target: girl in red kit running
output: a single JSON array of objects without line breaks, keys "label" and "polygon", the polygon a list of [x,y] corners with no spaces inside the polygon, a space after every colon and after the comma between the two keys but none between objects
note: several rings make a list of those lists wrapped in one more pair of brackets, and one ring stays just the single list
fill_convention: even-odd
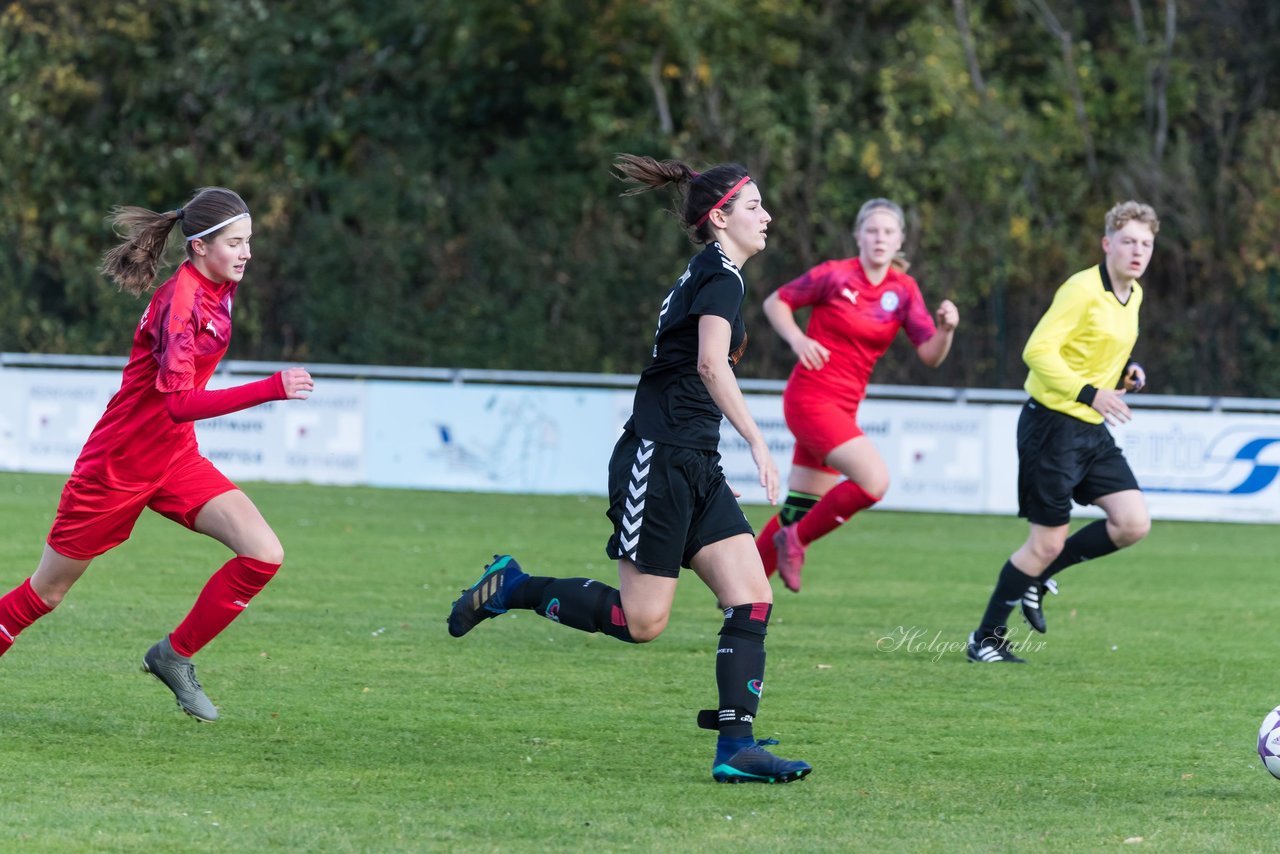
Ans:
[{"label": "girl in red kit running", "polygon": [[[806,546],[884,497],[889,485],[888,469],[879,452],[857,424],[857,411],[873,368],[902,328],[924,363],[936,368],[948,355],[959,314],[953,302],[944,299],[936,308],[936,326],[914,281],[900,257],[905,225],[901,207],[886,199],[872,199],[862,206],[853,229],[860,253],[855,259],[827,261],[778,289],[765,300],[764,311],[772,326],[789,344],[799,360],[788,381],[783,397],[785,419],[796,439],[787,497],[780,512],[768,522],[755,540],[768,574],[776,570],[789,590],[799,591]],[[806,329],[801,329],[794,317],[794,309],[813,307]]]},{"label": "girl in red kit running", "polygon": [[235,555],[209,579],[187,617],[145,654],[142,667],[172,689],[182,710],[202,721],[215,721],[219,715],[196,679],[191,657],[229,625],[273,576],[283,561],[282,545],[250,499],[198,452],[193,423],[275,400],[306,399],[315,387],[307,370],[295,366],[258,382],[216,391],[205,386],[229,346],[232,302],[250,256],[251,216],[243,200],[232,190],[204,187],[184,207],[161,214],[133,206],[113,210],[113,223],[125,232],[124,241],[105,255],[102,270],[124,290],[139,296],[151,287],[169,235],[177,223],[185,236],[187,259],[163,285],[156,289],[137,327],[121,384],[86,443],[65,486],[43,554],[33,575],[0,599],[0,656],[7,652],[20,632],[58,605],[96,557],[125,541],[145,508],[225,544]]}]

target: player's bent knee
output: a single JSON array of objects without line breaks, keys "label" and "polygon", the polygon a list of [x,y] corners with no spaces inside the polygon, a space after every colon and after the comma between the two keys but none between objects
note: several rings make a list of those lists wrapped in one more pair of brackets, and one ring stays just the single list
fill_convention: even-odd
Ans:
[{"label": "player's bent knee", "polygon": [[242,551],[240,555],[267,564],[271,564],[278,567],[283,564],[285,556],[283,547],[278,540],[273,543],[256,544]]},{"label": "player's bent knee", "polygon": [[1042,566],[1046,566],[1051,563],[1062,553],[1064,546],[1064,540],[1055,540],[1049,541],[1041,540],[1030,543],[1030,549],[1035,558]]},{"label": "player's bent knee", "polygon": [[1123,520],[1116,528],[1116,545],[1121,548],[1133,545],[1145,538],[1150,533],[1151,523],[1149,517]]},{"label": "player's bent knee", "polygon": [[627,628],[633,641],[639,644],[648,643],[659,637],[666,627],[668,622],[666,618],[639,623],[628,620]]},{"label": "player's bent knee", "polygon": [[891,484],[890,478],[886,475],[883,479],[877,479],[861,485],[868,496],[876,502],[882,501],[889,489]]}]

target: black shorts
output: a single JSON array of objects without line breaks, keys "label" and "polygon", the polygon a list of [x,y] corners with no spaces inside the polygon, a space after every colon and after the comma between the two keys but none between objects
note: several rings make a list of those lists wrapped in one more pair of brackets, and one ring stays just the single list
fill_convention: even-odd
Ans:
[{"label": "black shorts", "polygon": [[740,534],[754,534],[724,477],[718,452],[685,448],[642,440],[628,429],[617,442],[609,466],[610,507],[606,513],[615,526],[605,550],[609,559],[629,558],[643,574],[677,578],[681,567],[689,567],[692,559],[704,546]]},{"label": "black shorts", "polygon": [[1092,424],[1048,408],[1033,399],[1023,406],[1017,428],[1019,466],[1018,487],[1019,515],[1038,525],[1054,527],[1069,524],[1072,500],[1081,505],[1091,504],[1101,497],[1122,491],[1139,489],[1136,478],[1105,424]]}]

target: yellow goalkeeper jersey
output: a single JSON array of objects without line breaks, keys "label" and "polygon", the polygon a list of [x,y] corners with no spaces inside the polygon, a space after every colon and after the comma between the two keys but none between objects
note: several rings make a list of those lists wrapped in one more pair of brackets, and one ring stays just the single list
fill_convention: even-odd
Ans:
[{"label": "yellow goalkeeper jersey", "polygon": [[1121,303],[1114,292],[1104,264],[1076,273],[1058,288],[1051,305],[1035,327],[1023,351],[1023,358],[1030,371],[1023,388],[1035,399],[1047,407],[1091,423],[1103,423],[1103,415],[1077,399],[1087,385],[1097,389],[1115,389],[1138,338],[1139,326],[1138,318],[1144,291],[1135,279],[1127,302]]}]

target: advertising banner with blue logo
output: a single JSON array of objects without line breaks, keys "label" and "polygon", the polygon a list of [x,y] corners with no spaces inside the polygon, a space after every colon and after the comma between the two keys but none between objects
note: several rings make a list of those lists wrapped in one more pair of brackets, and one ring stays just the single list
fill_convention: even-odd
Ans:
[{"label": "advertising banner with blue logo", "polygon": [[1280,417],[1256,414],[1192,413],[1171,413],[1143,409],[1134,411],[1134,420],[1113,430],[1145,493],[1153,518],[1200,520],[1280,522]]}]

